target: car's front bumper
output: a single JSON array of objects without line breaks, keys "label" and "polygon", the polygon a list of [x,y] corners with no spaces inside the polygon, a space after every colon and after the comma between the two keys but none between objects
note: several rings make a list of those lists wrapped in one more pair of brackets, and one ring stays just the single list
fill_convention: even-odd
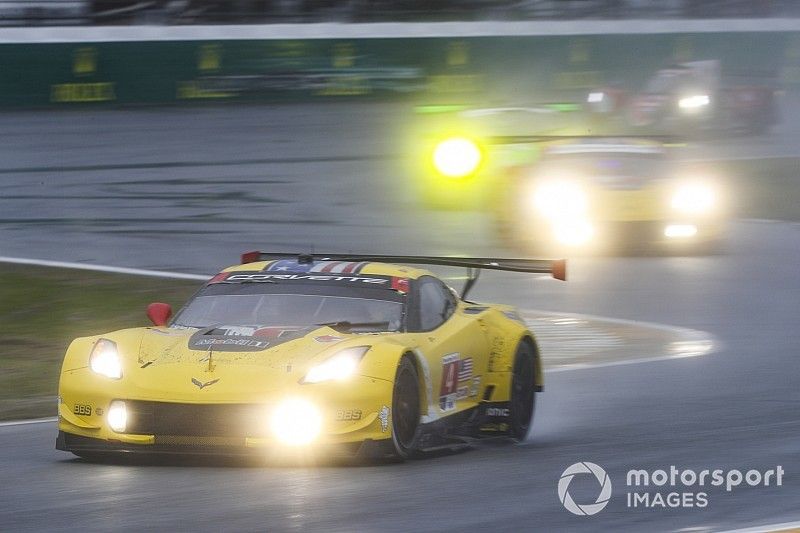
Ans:
[{"label": "car's front bumper", "polygon": [[[567,242],[560,239],[558,230],[549,222],[540,220],[516,231],[521,241],[533,246],[542,253],[560,254],[569,253],[611,253],[658,248],[669,250],[696,249],[701,252],[704,245],[718,242],[724,235],[724,223],[720,220],[658,220],[636,221],[592,221],[590,234],[583,240],[575,242]],[[678,226],[691,229],[691,233],[684,235],[666,235],[669,226]]]},{"label": "car's front bumper", "polygon": [[[388,441],[391,437],[391,404],[392,382],[359,376],[346,383],[326,383],[296,386],[258,395],[244,393],[237,396],[224,391],[214,396],[201,392],[173,394],[174,398],[159,398],[123,381],[108,384],[87,369],[64,374],[60,385],[58,430],[65,436],[59,438],[58,449],[69,451],[126,451],[167,453],[255,454],[289,452],[293,449],[357,448],[363,442]],[[312,406],[319,421],[314,436],[305,444],[286,444],[286,435],[273,425],[273,414],[292,400],[300,400]],[[115,432],[109,419],[112,403],[124,403],[127,421],[123,430]],[[299,411],[295,418],[300,420],[308,416]]]},{"label": "car's front bumper", "polygon": [[[100,455],[170,455],[235,457],[274,458],[291,457],[292,453],[285,448],[260,445],[249,445],[236,439],[193,437],[187,437],[170,443],[161,439],[153,439],[151,443],[139,443],[106,440],[78,435],[60,430],[56,439],[55,449],[69,452],[79,456]],[[327,458],[333,457],[382,458],[390,456],[392,448],[390,439],[377,440],[367,439],[359,442],[328,443],[308,449],[300,450],[304,456],[312,455]]]}]

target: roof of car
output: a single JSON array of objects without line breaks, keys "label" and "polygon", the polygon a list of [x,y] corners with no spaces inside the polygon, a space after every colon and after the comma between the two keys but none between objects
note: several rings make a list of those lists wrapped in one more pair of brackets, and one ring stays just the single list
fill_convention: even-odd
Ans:
[{"label": "roof of car", "polygon": [[231,266],[223,270],[223,272],[250,272],[257,271],[278,274],[304,273],[326,275],[332,275],[336,274],[341,276],[372,275],[416,279],[425,275],[432,275],[429,271],[412,267],[387,263],[371,262],[333,261],[315,261],[311,263],[299,263],[295,258],[269,261],[261,261]]},{"label": "roof of car", "polygon": [[575,154],[586,153],[624,153],[647,154],[664,154],[665,151],[662,143],[656,141],[645,139],[603,138],[594,139],[588,138],[576,140],[558,141],[548,146],[546,150],[546,154],[557,155]]}]

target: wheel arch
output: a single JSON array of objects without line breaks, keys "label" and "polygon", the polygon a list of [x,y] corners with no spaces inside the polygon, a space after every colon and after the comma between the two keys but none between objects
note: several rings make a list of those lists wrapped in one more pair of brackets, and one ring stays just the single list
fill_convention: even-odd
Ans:
[{"label": "wheel arch", "polygon": [[436,408],[431,402],[434,397],[433,392],[433,387],[430,369],[427,359],[418,350],[410,349],[406,349],[400,359],[404,357],[409,358],[414,366],[420,381],[419,385],[420,395],[421,419],[421,423],[426,423],[438,418]]},{"label": "wheel arch", "polygon": [[403,358],[409,358],[416,371],[419,379],[421,418],[424,423],[438,418],[437,412],[431,402],[434,397],[430,366],[424,354],[419,350],[401,344],[389,343],[382,343],[372,346],[375,356],[365,359],[365,364],[362,369],[366,375],[394,383],[397,371]]},{"label": "wheel arch", "polygon": [[528,333],[521,338],[520,342],[528,344],[533,349],[534,365],[534,377],[535,391],[540,392],[544,391],[543,370],[539,346],[533,335]]}]

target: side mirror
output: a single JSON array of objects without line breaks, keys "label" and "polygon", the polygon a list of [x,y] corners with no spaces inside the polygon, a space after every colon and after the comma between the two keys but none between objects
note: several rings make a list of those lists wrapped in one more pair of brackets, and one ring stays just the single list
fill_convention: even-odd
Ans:
[{"label": "side mirror", "polygon": [[155,302],[148,305],[146,313],[151,322],[156,326],[165,326],[168,322],[172,314],[172,309],[170,305],[166,303]]}]

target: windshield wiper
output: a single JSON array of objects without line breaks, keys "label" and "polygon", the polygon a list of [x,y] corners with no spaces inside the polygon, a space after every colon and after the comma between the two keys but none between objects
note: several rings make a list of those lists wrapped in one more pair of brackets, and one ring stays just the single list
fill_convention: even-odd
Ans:
[{"label": "windshield wiper", "polygon": [[360,328],[388,328],[391,322],[387,321],[361,322],[352,322],[345,320],[340,321],[336,321],[314,324],[317,326],[325,326],[330,327],[333,329],[350,330]]}]

